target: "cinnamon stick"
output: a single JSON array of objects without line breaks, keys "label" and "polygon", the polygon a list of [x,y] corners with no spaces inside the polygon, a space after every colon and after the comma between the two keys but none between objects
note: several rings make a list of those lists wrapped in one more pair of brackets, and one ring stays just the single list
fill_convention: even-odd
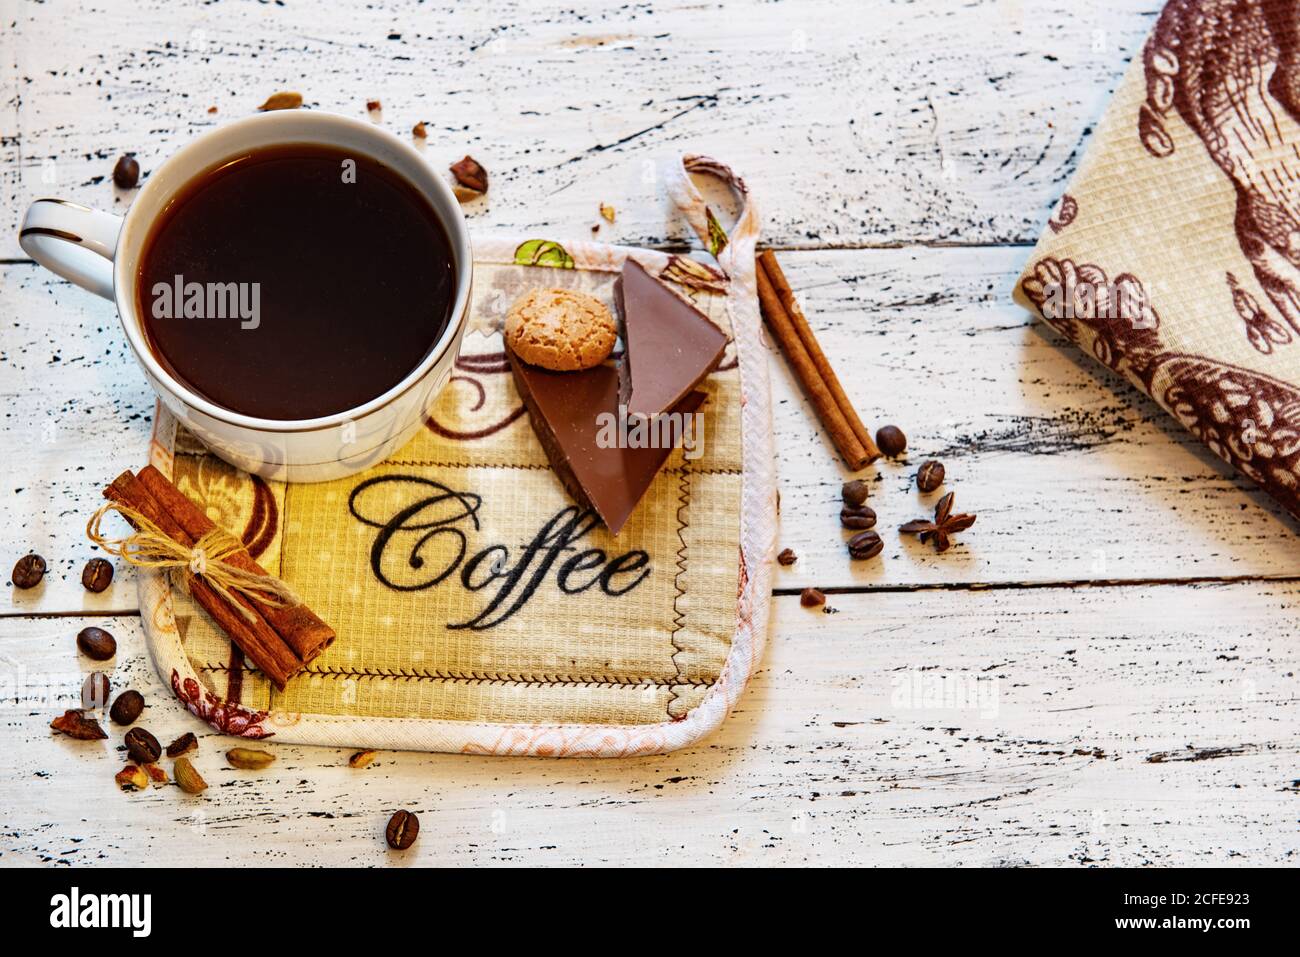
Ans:
[{"label": "cinnamon stick", "polygon": [[[279,689],[283,690],[289,677],[302,669],[303,662],[261,616],[245,596],[235,593],[235,598],[253,613],[254,621],[248,621],[238,614],[219,593],[200,577],[191,579],[190,594],[240,649]],[[130,470],[117,477],[103,493],[105,498],[138,511],[175,540],[185,545],[192,545],[194,541]]]},{"label": "cinnamon stick", "polygon": [[[333,629],[304,605],[279,607],[267,605],[252,599],[258,611],[304,664],[309,663],[334,641],[336,636]],[[140,471],[139,480],[154,498],[167,510],[195,542],[217,526],[202,510],[151,464]],[[226,559],[233,565],[255,574],[264,575],[268,574],[245,549]]]},{"label": "cinnamon stick", "polygon": [[765,269],[769,279],[816,368],[832,395],[838,407],[860,443],[873,461],[881,454],[870,433],[861,421],[855,409],[843,389],[833,368],[820,346],[806,318],[794,297],[793,292],[772,250],[765,250],[758,256],[760,270]]},{"label": "cinnamon stick", "polygon": [[756,265],[759,300],[765,318],[807,396],[812,403],[819,419],[829,432],[837,449],[850,469],[857,471],[880,455],[873,442],[869,450],[860,440],[842,412],[833,394],[818,369],[760,260]]}]

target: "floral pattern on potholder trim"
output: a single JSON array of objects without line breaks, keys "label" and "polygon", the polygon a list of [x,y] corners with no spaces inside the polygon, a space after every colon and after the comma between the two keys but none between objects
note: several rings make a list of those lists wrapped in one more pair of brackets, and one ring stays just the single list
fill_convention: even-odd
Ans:
[{"label": "floral pattern on potholder trim", "polygon": [[263,726],[270,713],[266,711],[254,711],[221,699],[211,692],[204,690],[196,678],[182,678],[175,668],[171,674],[171,684],[173,691],[190,712],[217,730],[230,735],[254,739],[270,738],[274,733]]}]

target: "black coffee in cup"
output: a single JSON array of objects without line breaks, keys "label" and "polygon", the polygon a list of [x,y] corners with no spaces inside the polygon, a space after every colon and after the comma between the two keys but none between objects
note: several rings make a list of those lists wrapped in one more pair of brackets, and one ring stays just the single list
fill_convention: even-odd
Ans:
[{"label": "black coffee in cup", "polygon": [[200,174],[172,196],[152,227],[138,260],[137,305],[151,350],[169,372],[198,394],[231,411],[265,419],[294,420],[324,416],[356,408],[394,387],[427,357],[446,328],[456,295],[455,264],[448,233],[428,200],[402,176],[370,157],[318,144],[277,145],[236,155]]}]

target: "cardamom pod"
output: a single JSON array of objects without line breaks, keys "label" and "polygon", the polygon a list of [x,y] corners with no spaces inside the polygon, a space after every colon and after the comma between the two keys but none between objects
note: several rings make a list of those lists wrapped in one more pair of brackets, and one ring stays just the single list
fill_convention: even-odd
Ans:
[{"label": "cardamom pod", "polygon": [[289,91],[283,91],[272,94],[258,109],[262,111],[267,111],[289,109],[295,109],[301,106],[303,102],[303,97],[301,93]]},{"label": "cardamom pod", "polygon": [[173,770],[177,784],[185,792],[191,794],[198,794],[205,790],[208,786],[206,782],[193,766],[190,760],[183,756],[175,760]]},{"label": "cardamom pod", "polygon": [[269,766],[274,760],[274,756],[264,751],[242,748],[235,748],[226,752],[227,760],[233,767],[246,770],[261,770]]}]

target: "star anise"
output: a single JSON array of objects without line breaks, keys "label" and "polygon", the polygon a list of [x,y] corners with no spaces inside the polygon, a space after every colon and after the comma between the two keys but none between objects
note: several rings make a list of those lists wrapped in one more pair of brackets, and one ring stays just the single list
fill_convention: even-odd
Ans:
[{"label": "star anise", "polygon": [[966,513],[952,514],[954,494],[950,492],[942,497],[936,506],[933,520],[920,519],[911,521],[901,526],[900,531],[904,533],[917,534],[922,543],[933,540],[937,551],[941,553],[947,550],[951,544],[950,535],[970,528],[975,523],[976,515]]}]

